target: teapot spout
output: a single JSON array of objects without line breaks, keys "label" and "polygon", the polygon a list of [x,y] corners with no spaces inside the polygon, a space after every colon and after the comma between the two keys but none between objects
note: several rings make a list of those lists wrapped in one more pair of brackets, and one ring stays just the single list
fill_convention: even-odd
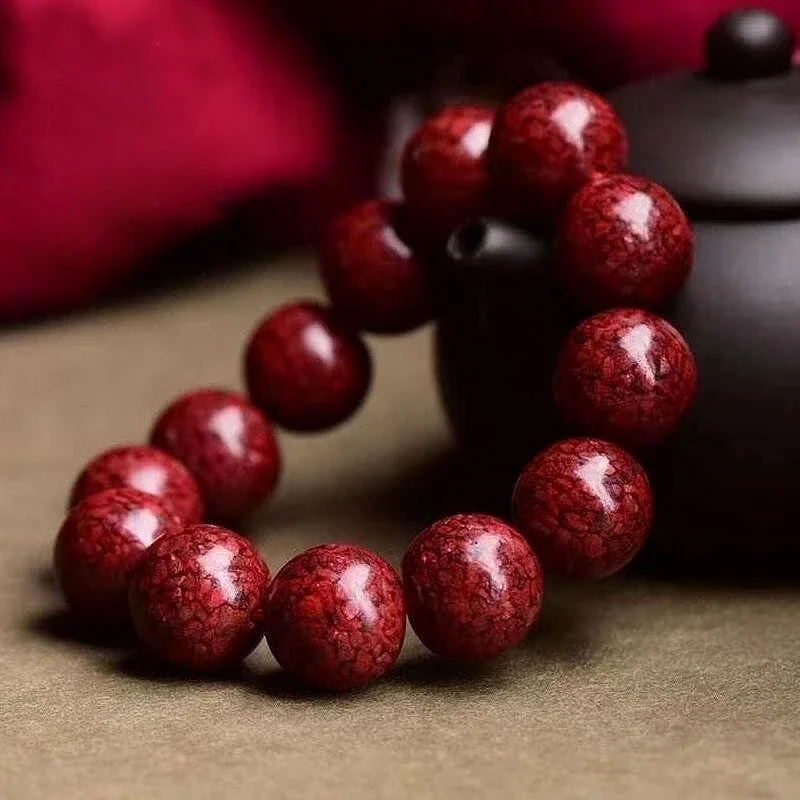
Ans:
[{"label": "teapot spout", "polygon": [[530,270],[534,266],[551,260],[551,239],[542,233],[518,226],[512,223],[489,217],[479,217],[469,220],[456,229],[447,243],[447,259],[456,275],[501,276]]}]

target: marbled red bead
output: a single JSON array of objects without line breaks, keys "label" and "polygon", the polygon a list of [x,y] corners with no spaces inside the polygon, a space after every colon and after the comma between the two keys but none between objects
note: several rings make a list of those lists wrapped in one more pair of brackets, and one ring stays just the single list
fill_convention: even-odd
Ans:
[{"label": "marbled red bead", "polygon": [[633,309],[613,309],[596,314],[581,323],[569,333],[559,353],[554,380],[556,402],[565,421],[577,430],[635,448],[656,445],[671,434],[690,406],[697,390],[697,371],[694,357],[687,343],[673,326],[651,312]]},{"label": "marbled red bead", "polygon": [[370,354],[361,338],[347,326],[332,309],[311,301],[285,304],[263,320],[252,335],[245,354],[245,372],[248,389],[252,398],[276,423],[290,430],[317,431],[332,427],[350,417],[362,403],[369,389],[372,371]]},{"label": "marbled red bead", "polygon": [[585,306],[596,309],[623,306],[657,308],[666,304],[684,284],[690,273],[693,254],[693,235],[689,222],[678,204],[666,190],[651,181],[630,175],[619,174],[599,177],[588,182],[570,199],[561,218],[557,246],[559,268],[564,283],[574,297]]},{"label": "marbled red bead", "polygon": [[71,509],[61,527],[56,540],[54,554],[54,568],[57,581],[70,609],[84,621],[101,627],[124,623],[128,616],[128,583],[133,570],[146,550],[156,539],[175,535],[183,529],[184,522],[164,500],[132,488],[115,488],[94,493]]},{"label": "marbled red bead", "polygon": [[456,660],[477,660],[494,656],[518,644],[526,635],[537,618],[542,604],[543,576],[539,561],[521,534],[498,518],[481,514],[459,514],[436,522],[418,535],[411,544],[403,560],[402,570],[409,620],[414,631],[428,648],[441,657]]},{"label": "marbled red bead", "polygon": [[132,488],[158,497],[168,503],[187,525],[201,522],[204,514],[204,505],[198,484],[184,465],[174,457],[154,447],[146,445],[129,445],[111,449],[95,457],[83,468],[71,491],[70,507],[96,493],[111,488]]},{"label": "marbled red bead", "polygon": [[234,524],[254,511],[273,494],[281,469],[280,451],[270,423],[259,410],[238,393],[214,389],[195,390],[180,397],[162,412],[156,422],[151,435],[151,442],[180,460],[192,474],[200,487],[209,516],[215,520]]},{"label": "marbled red bead", "polygon": [[554,444],[537,455],[523,470],[514,489],[512,505],[515,525],[527,539],[539,557],[545,570],[565,576],[594,579],[606,577],[620,570],[629,563],[642,546],[649,532],[653,514],[652,494],[647,476],[643,468],[632,455],[612,443],[592,438],[571,438]]},{"label": "marbled red bead", "polygon": [[411,330],[429,321],[432,311],[431,285],[426,265],[413,252],[404,237],[403,207],[398,203],[387,200],[371,200],[353,208],[335,220],[328,231],[320,256],[321,275],[331,302],[341,317],[355,328],[377,333],[398,333]]},{"label": "marbled red bead", "polygon": [[493,190],[513,214],[526,218],[552,216],[561,210],[569,197],[595,173],[613,173],[622,169],[627,159],[627,138],[620,119],[606,100],[584,87],[568,82],[545,82],[525,89],[507,101],[498,109],[487,153],[487,161]]},{"label": "marbled red bead", "polygon": [[273,579],[268,598],[265,629],[267,641],[277,661],[291,676],[307,686],[330,691],[344,691],[358,688],[380,677],[396,663],[404,638],[406,621],[402,587],[396,571],[378,556],[360,547],[340,544],[327,544],[309,549],[286,564]]},{"label": "marbled red bead", "polygon": [[249,542],[231,531],[212,525],[195,525],[155,543],[140,561],[131,579],[129,597],[131,615],[139,640],[149,652],[178,667],[203,672],[222,670],[236,665],[254,649],[262,637],[264,609],[269,583],[269,571],[261,556]]},{"label": "marbled red bead", "polygon": [[486,214],[489,207],[489,183],[485,157],[494,119],[494,110],[487,106],[476,104],[455,104],[445,106],[426,120],[411,137],[405,147],[401,164],[401,183],[405,201],[415,222],[432,236],[443,241],[462,223],[471,217]]}]

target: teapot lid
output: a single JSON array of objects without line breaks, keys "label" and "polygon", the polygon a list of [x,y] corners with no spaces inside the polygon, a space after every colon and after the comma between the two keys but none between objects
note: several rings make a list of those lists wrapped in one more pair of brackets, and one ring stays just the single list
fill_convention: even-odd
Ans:
[{"label": "teapot lid", "polygon": [[626,125],[630,143],[630,170],[663,184],[684,204],[699,211],[731,213],[746,216],[784,216],[800,212],[800,70],[791,65],[796,41],[791,29],[778,17],[766,11],[750,9],[731,12],[721,17],[708,31],[705,38],[706,66],[700,73],[678,73],[628,85],[611,94],[611,100]]}]

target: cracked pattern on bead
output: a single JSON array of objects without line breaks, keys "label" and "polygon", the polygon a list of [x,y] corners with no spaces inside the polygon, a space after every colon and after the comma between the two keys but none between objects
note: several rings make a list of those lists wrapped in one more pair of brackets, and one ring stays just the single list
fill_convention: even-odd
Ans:
[{"label": "cracked pattern on bead", "polygon": [[342,323],[331,309],[310,301],[284,305],[261,323],[252,336],[246,352],[245,369],[248,389],[253,400],[279,425],[291,430],[316,431],[331,427],[350,417],[364,400],[371,382],[371,361],[369,353],[361,338]]},{"label": "cracked pattern on bead", "polygon": [[184,465],[172,456],[156,448],[145,445],[131,445],[111,449],[92,459],[82,470],[71,492],[70,507],[96,493],[111,488],[131,488],[151,494],[165,500],[188,525],[201,522],[204,514],[204,506],[198,484]]},{"label": "cracked pattern on bead", "polygon": [[572,295],[585,306],[596,309],[623,306],[658,308],[668,302],[687,280],[691,268],[693,252],[693,235],[689,222],[677,203],[665,189],[642,178],[626,175],[614,175],[593,180],[580,189],[570,200],[561,219],[558,243],[558,261],[562,278]]},{"label": "cracked pattern on bead", "polygon": [[420,533],[411,544],[403,560],[403,577],[410,623],[422,642],[431,650],[442,657],[457,660],[476,660],[494,656],[518,644],[526,635],[539,614],[543,593],[543,576],[538,560],[523,537],[513,528],[495,517],[481,514],[459,514],[439,521]]},{"label": "cracked pattern on bead", "polygon": [[425,121],[406,144],[401,165],[401,178],[404,198],[415,221],[440,240],[449,236],[466,219],[488,213],[488,179],[485,157],[494,118],[494,111],[490,107],[474,104],[447,105]]},{"label": "cracked pattern on bead", "polygon": [[505,195],[512,209],[523,217],[552,215],[560,210],[571,194],[595,173],[612,173],[621,170],[627,158],[627,138],[620,120],[609,103],[594,92],[572,83],[564,82],[544,82],[524,90],[510,99],[498,110],[487,155],[491,179],[498,194]]},{"label": "cracked pattern on bead", "polygon": [[265,603],[269,580],[269,571],[258,553],[251,544],[231,531],[212,525],[196,525],[176,535],[159,541],[147,551],[133,575],[130,591],[130,608],[136,631],[143,645],[154,654],[175,665],[196,671],[213,671],[231,667],[243,659],[254,649],[261,637]]},{"label": "cracked pattern on bead", "polygon": [[177,535],[183,528],[183,522],[163,500],[135,489],[121,488],[94,493],[71,510],[62,525],[56,540],[54,556],[54,569],[57,581],[70,609],[86,621],[103,625],[122,622],[128,618],[128,585],[131,574],[148,546],[159,537]]},{"label": "cracked pattern on bead", "polygon": [[398,575],[387,562],[363,548],[347,545],[329,544],[313,548],[292,559],[276,576],[271,586],[267,605],[266,632],[267,642],[280,665],[301,683],[320,689],[338,691],[355,689],[383,675],[397,660],[405,634],[405,611],[402,588]]},{"label": "cracked pattern on bead", "polygon": [[697,389],[697,371],[693,354],[682,336],[665,320],[649,312],[631,309],[615,309],[596,314],[578,325],[568,336],[560,352],[554,379],[555,398],[565,422],[577,430],[630,447],[655,446],[671,434],[690,406]]},{"label": "cracked pattern on bead", "polygon": [[329,298],[339,314],[357,329],[378,333],[402,333],[413,329],[430,320],[432,310],[431,288],[426,266],[413,252],[403,236],[400,220],[403,210],[400,204],[387,200],[372,200],[358,206],[336,219],[329,229],[320,255],[320,270]]},{"label": "cracked pattern on bead", "polygon": [[514,522],[537,553],[545,570],[569,577],[596,579],[611,575],[626,566],[642,546],[650,529],[653,513],[652,493],[646,473],[636,459],[624,450],[608,442],[590,438],[573,438],[556,443],[539,454],[524,468],[515,487],[513,498]]},{"label": "cracked pattern on bead", "polygon": [[233,524],[252,513],[271,496],[279,479],[281,468],[280,452],[269,421],[240,394],[220,390],[209,389],[196,391],[180,397],[163,412],[155,424],[150,442],[175,456],[189,469],[199,485],[212,519]]}]

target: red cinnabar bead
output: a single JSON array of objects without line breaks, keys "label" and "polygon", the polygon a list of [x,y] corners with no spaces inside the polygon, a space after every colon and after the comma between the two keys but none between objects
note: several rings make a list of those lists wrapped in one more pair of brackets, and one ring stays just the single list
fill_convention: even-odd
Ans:
[{"label": "red cinnabar bead", "polygon": [[279,425],[291,430],[304,431],[317,431],[332,427],[350,417],[364,400],[371,382],[371,360],[367,348],[358,335],[345,326],[332,309],[310,301],[284,305],[266,318],[253,333],[245,355],[245,370],[248,389],[255,403]]},{"label": "red cinnabar bead", "polygon": [[328,232],[320,256],[321,275],[332,303],[340,315],[355,328],[377,333],[399,333],[414,329],[430,319],[432,302],[429,278],[426,267],[412,251],[404,237],[404,209],[400,204],[386,200],[372,200],[357,206],[334,221]]},{"label": "red cinnabar bead", "polygon": [[233,524],[250,514],[269,498],[275,488],[281,469],[280,452],[270,424],[260,411],[238,393],[206,388],[183,395],[164,410],[156,422],[151,437],[152,444],[170,453],[186,465],[199,485],[206,504],[208,515],[213,519]]},{"label": "red cinnabar bead", "polygon": [[478,660],[496,655],[516,645],[524,638],[539,614],[543,592],[543,576],[538,560],[521,534],[498,518],[480,514],[459,514],[436,522],[417,536],[411,544],[404,558],[402,571],[410,624],[422,642],[438,656],[456,660]]},{"label": "red cinnabar bead", "polygon": [[485,106],[473,104],[448,105],[427,119],[407,143],[401,165],[401,182],[406,203],[415,222],[439,240],[445,239],[463,222],[472,217],[486,213],[488,209],[488,180],[485,157],[494,118],[494,110]]},{"label": "red cinnabar bead", "polygon": [[514,489],[513,510],[515,524],[526,537],[540,558],[545,570],[566,576],[591,579],[605,577],[622,569],[642,547],[650,528],[653,511],[652,495],[646,473],[635,458],[617,446],[601,440],[588,438],[573,438],[556,443],[537,455],[524,469]]},{"label": "red cinnabar bead", "polygon": [[623,169],[627,156],[627,138],[620,120],[608,102],[590,90],[570,82],[545,82],[523,90],[503,104],[497,112],[487,154],[487,162],[494,191],[511,211],[522,217],[552,216],[560,210],[572,194],[596,172],[612,173]]},{"label": "red cinnabar bead", "polygon": [[70,507],[95,493],[111,488],[132,488],[162,498],[188,525],[202,521],[204,510],[203,502],[198,484],[184,465],[178,460],[157,448],[145,445],[131,445],[111,449],[92,459],[82,470],[71,492]]},{"label": "red cinnabar bead", "polygon": [[627,306],[658,308],[668,302],[689,277],[693,252],[693,236],[688,220],[672,196],[664,188],[642,178],[622,174],[599,177],[590,181],[571,198],[561,218],[557,249],[561,276],[572,295],[588,308]]},{"label": "red cinnabar bead", "polygon": [[355,689],[383,675],[397,660],[405,635],[405,612],[402,587],[396,571],[381,558],[362,548],[348,545],[330,544],[312,548],[291,560],[276,576],[270,588],[265,625],[267,642],[280,665],[302,684],[325,690],[342,691]]},{"label": "red cinnabar bead", "polygon": [[177,534],[185,525],[166,502],[152,495],[134,489],[118,488],[95,493],[72,508],[61,527],[55,544],[54,567],[57,581],[71,610],[84,621],[101,627],[122,623],[128,618],[128,584],[132,572],[147,548],[158,538]]},{"label": "red cinnabar bead", "polygon": [[131,579],[129,600],[132,619],[139,639],[148,651],[173,665],[196,671],[214,671],[232,667],[243,659],[255,648],[262,636],[264,606],[269,580],[268,568],[252,545],[237,534],[214,525],[196,525],[187,528],[179,534],[159,540],[142,558]]},{"label": "red cinnabar bead", "polygon": [[685,340],[667,321],[649,312],[632,309],[616,309],[598,313],[578,325],[567,337],[559,354],[554,381],[556,400],[564,420],[578,430],[631,447],[651,446],[660,443],[673,431],[688,409],[696,393],[697,373],[694,357]]}]

